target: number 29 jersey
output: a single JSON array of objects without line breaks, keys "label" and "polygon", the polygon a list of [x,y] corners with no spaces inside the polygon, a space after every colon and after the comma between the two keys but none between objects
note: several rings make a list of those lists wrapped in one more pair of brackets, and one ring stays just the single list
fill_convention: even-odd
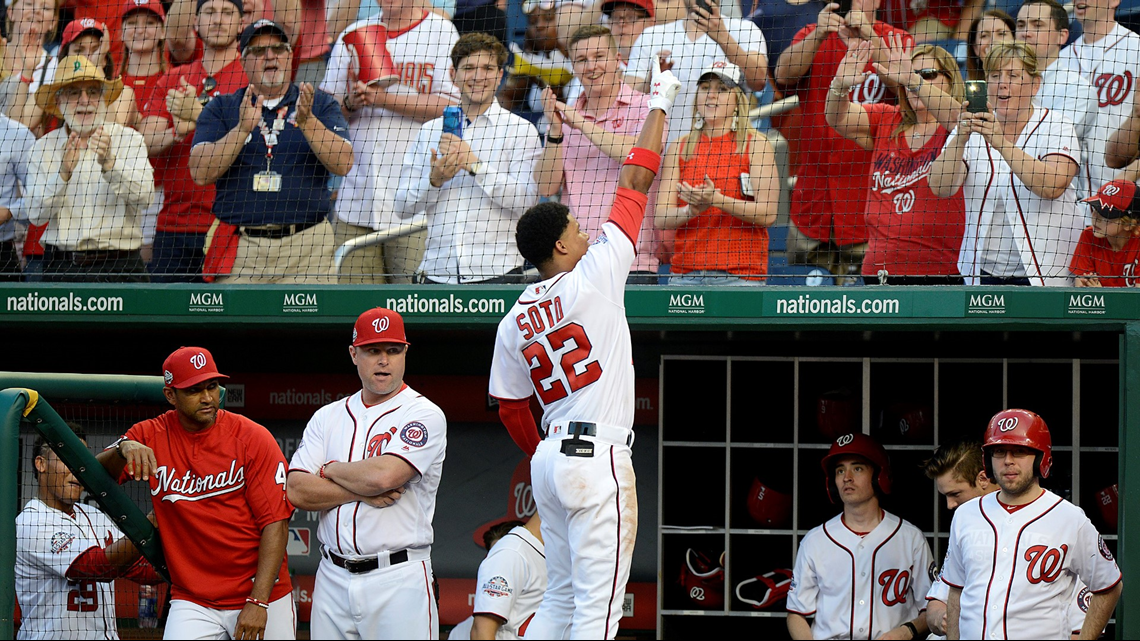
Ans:
[{"label": "number 29 jersey", "polygon": [[646,196],[628,189],[619,189],[610,218],[584,256],[572,270],[527,287],[498,327],[489,388],[491,396],[501,399],[525,399],[536,394],[543,408],[543,429],[555,423],[578,420],[632,429],[634,414],[634,375],[630,334],[624,307],[625,282],[636,253],[634,242],[644,213]]}]

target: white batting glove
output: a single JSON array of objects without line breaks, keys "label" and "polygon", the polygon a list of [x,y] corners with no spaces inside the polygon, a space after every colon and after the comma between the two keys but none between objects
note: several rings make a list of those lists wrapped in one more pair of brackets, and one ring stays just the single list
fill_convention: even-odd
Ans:
[{"label": "white batting glove", "polygon": [[651,90],[648,105],[650,109],[660,109],[668,115],[681,88],[682,84],[670,71],[662,71],[660,67],[660,61],[658,56],[652,56],[652,67],[653,75],[651,81]]}]

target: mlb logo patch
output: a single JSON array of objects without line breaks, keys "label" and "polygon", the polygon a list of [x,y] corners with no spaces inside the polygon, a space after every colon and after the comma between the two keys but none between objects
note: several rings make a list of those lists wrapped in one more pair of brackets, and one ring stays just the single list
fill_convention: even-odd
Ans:
[{"label": "mlb logo patch", "polygon": [[289,528],[289,537],[287,545],[287,554],[295,556],[309,556],[311,548],[311,530],[308,528]]}]

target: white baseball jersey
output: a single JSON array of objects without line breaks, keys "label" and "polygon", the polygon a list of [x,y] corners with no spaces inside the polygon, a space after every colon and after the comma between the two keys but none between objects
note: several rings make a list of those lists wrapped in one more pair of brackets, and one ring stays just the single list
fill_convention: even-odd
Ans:
[{"label": "white baseball jersey", "polygon": [[884,511],[882,521],[873,531],[861,537],[844,524],[842,514],[809,531],[800,543],[787,602],[787,611],[813,618],[812,633],[815,639],[875,639],[892,629],[916,618],[925,607],[923,596],[928,593],[932,579],[933,567],[931,552],[923,533],[910,523]]},{"label": "white baseball jersey", "polygon": [[400,392],[383,403],[370,407],[363,405],[360,392],[320,408],[310,420],[290,464],[290,471],[299,470],[317,474],[324,463],[331,461],[352,462],[383,455],[397,456],[412,466],[418,474],[407,484],[407,493],[391,507],[377,508],[361,503],[350,503],[322,513],[318,527],[318,539],[328,549],[345,558],[368,557],[384,552],[429,548],[433,541],[432,522],[446,448],[446,419],[439,407],[406,385]]},{"label": "white baseball jersey", "polygon": [[22,610],[22,622],[17,639],[117,639],[114,582],[69,581],[65,574],[74,561],[84,552],[95,546],[105,547],[123,535],[107,516],[97,509],[80,503],[74,505],[74,517],[48,506],[38,499],[32,499],[16,518],[17,544],[15,573],[17,600]]},{"label": "white baseball jersey", "polygon": [[543,542],[530,533],[524,526],[514,528],[494,545],[479,567],[474,605],[474,615],[489,615],[506,622],[497,629],[496,640],[520,639],[540,605],[547,586],[547,570]]},{"label": "white baseball jersey", "polygon": [[1085,172],[1090,184],[1090,193],[1095,193],[1101,185],[1113,179],[1118,170],[1107,167],[1104,160],[1104,154],[1108,139],[1130,115],[1135,98],[1135,85],[1140,75],[1140,36],[1118,24],[1109,34],[1095,43],[1087,43],[1084,34],[1061,52],[1061,60],[1080,73],[1092,84],[1097,94],[1098,115],[1095,126],[1087,138],[1090,148],[1087,155],[1089,160]]},{"label": "white baseball jersey", "polygon": [[[335,208],[338,219],[355,225],[377,229],[403,223],[395,214],[393,202],[405,151],[419,132],[423,122],[383,108],[365,106],[349,115],[349,136],[353,150],[353,166],[339,189]],[[425,11],[425,17],[410,28],[399,32],[389,32],[387,46],[393,62],[399,71],[401,80],[386,91],[438,96],[458,102],[460,94],[450,79],[450,53],[459,36],[454,25],[437,14]],[[331,52],[325,76],[320,89],[336,96],[345,96],[349,90],[349,75],[352,65],[352,55],[343,42],[344,34],[364,25],[383,23],[382,13],[352,24],[337,39]]]},{"label": "white baseball jersey", "polygon": [[[996,277],[1028,277],[1032,285],[1066,286],[1070,282],[1068,266],[1084,226],[1084,215],[1078,210],[1076,192],[1071,185],[1058,199],[1046,199],[1035,194],[1023,184],[997,150],[990,146],[980,134],[971,134],[964,151],[963,160],[968,168],[963,190],[966,213],[966,227],[957,266],[968,284],[976,285],[983,270]],[[1066,157],[1079,165],[1080,149],[1073,125],[1053,111],[1037,107],[1019,137],[1016,146],[1035,158],[1043,160],[1050,156]],[[956,130],[947,140],[946,146],[950,146],[957,135]]]},{"label": "white baseball jersey", "polygon": [[961,638],[978,639],[1070,639],[1072,609],[1077,607],[1075,582],[1082,579],[1094,593],[1113,588],[1123,578],[1105,543],[1082,510],[1045,489],[1036,500],[1010,513],[998,502],[998,492],[964,503],[954,512],[946,560],[940,577],[948,586],[961,589],[959,629]]},{"label": "white baseball jersey", "polygon": [[[1092,592],[1078,579],[1074,584],[1074,589],[1071,597],[1072,601],[1069,610],[1069,627],[1073,634],[1079,633],[1083,625],[1089,604],[1089,600]],[[942,581],[940,576],[936,576],[926,597],[927,601],[936,600],[944,603],[948,601],[950,587]],[[934,635],[930,635],[932,639],[945,639]]]},{"label": "white baseball jersey", "polygon": [[[726,61],[726,55],[720,46],[706,34],[702,34],[696,41],[692,41],[685,32],[685,19],[646,28],[635,42],[631,50],[627,74],[649,80],[652,76],[652,61],[660,51],[670,51],[669,59],[674,63],[670,71],[682,82],[681,89],[674,102],[674,108],[671,114],[668,141],[670,145],[692,129],[698,80],[703,71],[718,61]],[[766,40],[760,28],[751,21],[725,17],[723,22],[730,35],[743,50],[767,56]]]}]

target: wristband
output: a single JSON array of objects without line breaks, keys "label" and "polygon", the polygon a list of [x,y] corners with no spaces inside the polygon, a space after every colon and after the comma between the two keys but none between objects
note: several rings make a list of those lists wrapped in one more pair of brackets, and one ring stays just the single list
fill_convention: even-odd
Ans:
[{"label": "wristband", "polygon": [[901,624],[910,630],[912,639],[918,639],[918,633],[916,628],[912,622],[908,621]]},{"label": "wristband", "polygon": [[649,149],[634,147],[627,156],[623,164],[643,167],[657,174],[661,163],[661,155]]},{"label": "wristband", "polygon": [[245,601],[248,604],[252,604],[267,610],[269,609],[269,604],[265,602],[259,600],[253,597],[247,597]]},{"label": "wristband", "polygon": [[560,135],[556,137],[549,134],[547,134],[546,141],[549,144],[557,145],[561,144],[564,140],[565,134]]},{"label": "wristband", "polygon": [[325,472],[326,468],[329,464],[333,463],[335,461],[328,461],[319,468],[319,477],[322,479],[328,479]]},{"label": "wristband", "polygon": [[835,81],[833,80],[829,87],[830,93],[837,97],[845,98],[849,96],[850,87],[846,87],[841,89],[837,87]]},{"label": "wristband", "polygon": [[33,78],[25,76],[22,73],[20,76],[20,81],[26,84],[30,84],[33,82]]}]

